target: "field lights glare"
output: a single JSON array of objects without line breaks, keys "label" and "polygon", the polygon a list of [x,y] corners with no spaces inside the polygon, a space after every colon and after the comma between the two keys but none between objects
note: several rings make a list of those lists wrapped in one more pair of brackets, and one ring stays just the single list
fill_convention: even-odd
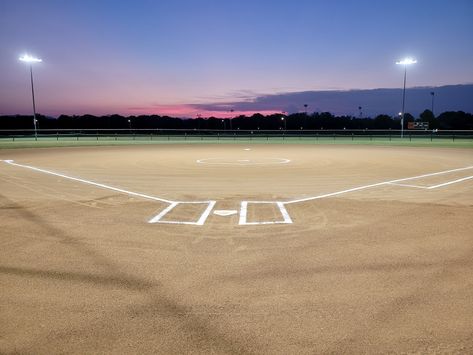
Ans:
[{"label": "field lights glare", "polygon": [[396,64],[403,65],[408,65],[417,63],[417,60],[410,58],[406,58],[400,61],[397,61]]},{"label": "field lights glare", "polygon": [[400,112],[401,122],[401,138],[403,138],[404,134],[404,124],[405,104],[406,84],[407,70],[407,66],[413,64],[417,63],[417,60],[409,57],[408,57],[396,62],[396,64],[400,65],[404,65],[404,81],[403,90],[402,107],[402,111]]},{"label": "field lights glare", "polygon": [[18,58],[18,59],[23,62],[29,64],[30,70],[31,92],[32,92],[33,114],[33,120],[34,128],[35,140],[37,140],[37,125],[36,112],[35,99],[34,92],[33,71],[33,64],[36,63],[42,62],[42,59],[31,56],[27,54],[25,54]]},{"label": "field lights glare", "polygon": [[19,60],[25,62],[29,63],[42,62],[42,59],[31,56],[27,54],[22,55],[24,56],[19,57]]}]

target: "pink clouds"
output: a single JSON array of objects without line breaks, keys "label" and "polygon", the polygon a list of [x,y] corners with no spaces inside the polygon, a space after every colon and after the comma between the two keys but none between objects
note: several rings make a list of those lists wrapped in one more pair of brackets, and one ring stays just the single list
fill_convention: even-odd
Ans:
[{"label": "pink clouds", "polygon": [[191,104],[176,104],[172,105],[157,105],[137,107],[131,107],[127,108],[125,114],[130,115],[145,115],[154,114],[163,116],[165,115],[173,117],[192,118],[201,117],[205,118],[209,117],[226,118],[231,118],[242,115],[250,116],[256,113],[260,113],[264,115],[268,115],[276,113],[281,113],[281,110],[273,110],[269,109],[263,110],[233,110],[233,111],[221,109],[213,110],[202,109]]}]

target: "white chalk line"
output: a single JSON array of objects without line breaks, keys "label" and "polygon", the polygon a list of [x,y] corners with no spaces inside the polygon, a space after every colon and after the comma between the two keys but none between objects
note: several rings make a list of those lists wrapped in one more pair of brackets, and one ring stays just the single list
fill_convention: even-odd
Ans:
[{"label": "white chalk line", "polygon": [[417,188],[422,189],[426,189],[429,187],[425,186],[414,185],[408,184],[394,183],[390,183],[390,185],[398,186],[402,187]]},{"label": "white chalk line", "polygon": [[[392,185],[424,189],[433,189],[464,181],[473,178],[473,176],[469,176],[440,184],[432,186],[424,186],[405,184],[401,184],[400,182],[450,173],[464,170],[473,169],[473,165],[467,167],[454,169],[438,172],[420,175],[412,177],[398,179],[366,185],[349,189],[339,191],[306,198],[282,202],[283,201],[242,201],[241,206],[239,224],[242,225],[257,225],[278,224],[293,223],[284,205],[294,203],[303,202],[335,196],[347,193],[385,185]],[[264,204],[277,203],[283,217],[283,221],[271,221],[247,222],[247,209],[249,203],[258,204]]]},{"label": "white chalk line", "polygon": [[24,168],[43,173],[51,175],[60,177],[66,179],[83,183],[110,190],[126,194],[132,196],[140,197],[146,199],[168,203],[172,203],[175,202],[165,199],[145,194],[139,193],[134,192],[111,186],[105,184],[99,183],[84,179],[78,178],[55,172],[31,166],[15,163],[11,160],[4,160],[5,163],[15,166]]},{"label": "white chalk line", "polygon": [[470,176],[466,177],[451,181],[436,185],[427,187],[427,189],[433,189],[449,185],[460,182],[471,179],[473,178],[473,176]]},{"label": "white chalk line", "polygon": [[258,165],[267,165],[286,164],[292,161],[290,159],[282,158],[268,158],[252,159],[254,160],[248,159],[238,159],[233,161],[226,158],[207,158],[203,159],[196,159],[196,163],[200,164],[215,165],[235,165],[239,166]]},{"label": "white chalk line", "polygon": [[446,186],[464,181],[468,180],[473,178],[473,176],[468,176],[466,177],[465,177],[439,184],[435,185],[425,186],[414,185],[397,183],[389,183],[392,185],[413,188],[428,189],[428,190]]},{"label": "white chalk line", "polygon": [[[439,184],[431,186],[422,186],[406,184],[400,184],[400,182],[412,180],[466,170],[473,169],[473,165],[466,167],[453,169],[410,177],[386,181],[357,187],[311,197],[286,201],[241,201],[239,220],[240,225],[288,224],[293,223],[285,207],[286,204],[305,202],[339,195],[347,193],[385,185],[392,185],[410,187],[425,189],[434,189],[468,180],[473,178],[473,176],[469,176]],[[73,177],[43,169],[21,164],[14,163],[13,160],[2,160],[8,164],[25,168],[79,182],[119,192],[130,195],[167,203],[170,205],[157,215],[149,220],[149,223],[186,224],[191,225],[203,225],[217,202],[213,200],[207,201],[172,201],[149,195],[134,192],[87,180]],[[163,221],[162,218],[179,204],[209,204],[200,217],[197,222],[181,221]],[[249,203],[258,204],[276,204],[284,220],[274,221],[247,222],[247,211]]]},{"label": "white chalk line", "polygon": [[[445,174],[453,172],[462,171],[470,169],[473,169],[473,166],[469,166],[467,167],[454,169],[438,172],[420,175],[412,177],[391,180],[372,184],[357,187],[334,192],[311,197],[304,198],[292,200],[284,202],[284,204],[289,204],[303,202],[335,196],[351,192],[358,191],[380,186],[406,181],[427,177]],[[451,181],[446,183],[428,187],[430,189],[436,188],[444,186],[469,179],[471,177]]]},{"label": "white chalk line", "polygon": [[[293,223],[284,205],[286,203],[279,201],[242,201],[241,204],[239,220],[239,225],[259,225],[280,224],[291,224]],[[283,218],[283,220],[272,221],[268,221],[248,222],[247,219],[247,211],[249,203],[256,204],[276,204],[278,207]]]},{"label": "white chalk line", "polygon": [[[134,192],[104,184],[59,173],[27,165],[15,163],[13,160],[2,160],[6,163],[10,165],[28,169],[39,172],[86,184],[118,192],[132,196],[140,197],[146,199],[167,203],[170,205],[167,207],[156,216],[151,219],[148,223],[163,223],[182,224],[203,225],[208,217],[216,201],[173,201],[145,194]],[[187,203],[205,203],[209,205],[207,207],[200,217],[197,222],[177,221],[161,221],[161,218],[179,204],[185,204]]]},{"label": "white chalk line", "polygon": [[240,208],[239,225],[245,224],[247,219],[247,208],[248,202],[246,201],[242,201],[241,204]]},{"label": "white chalk line", "polygon": [[[205,222],[216,203],[213,199],[212,201],[178,201],[171,203],[168,207],[163,210],[157,215],[149,220],[148,223],[152,224],[156,223],[169,224],[176,224],[199,225],[204,225]],[[187,221],[165,220],[161,219],[177,206],[180,204],[207,204],[207,207],[196,222]]]},{"label": "white chalk line", "polygon": [[178,202],[174,202],[164,209],[157,215],[149,220],[148,223],[152,224],[155,223],[159,222],[161,219],[162,218],[176,206],[177,206]]},{"label": "white chalk line", "polygon": [[215,205],[216,203],[216,201],[209,201],[209,205],[208,206],[201,216],[197,223],[195,224],[199,225],[203,225],[205,222],[211,211]]}]

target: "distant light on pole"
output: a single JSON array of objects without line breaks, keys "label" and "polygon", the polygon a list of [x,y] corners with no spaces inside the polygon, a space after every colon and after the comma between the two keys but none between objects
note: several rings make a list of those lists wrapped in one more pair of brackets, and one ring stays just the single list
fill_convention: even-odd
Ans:
[{"label": "distant light on pole", "polygon": [[230,131],[234,130],[233,129],[232,125],[233,115],[234,109],[230,109],[230,112],[232,117],[229,118],[229,121]]},{"label": "distant light on pole", "polygon": [[417,60],[410,58],[406,58],[400,61],[397,61],[396,64],[401,65],[408,65],[417,63]]},{"label": "distant light on pole", "polygon": [[31,56],[27,54],[22,55],[24,56],[19,57],[19,60],[25,62],[29,63],[42,62],[42,59]]},{"label": "distant light on pole", "polygon": [[402,60],[396,62],[397,65],[404,65],[404,75],[403,96],[402,102],[401,121],[401,138],[403,138],[404,132],[404,124],[405,104],[405,95],[406,85],[407,69],[407,65],[409,65],[417,63],[417,60],[408,57]]},{"label": "distant light on pole", "polygon": [[32,65],[32,64],[42,62],[42,59],[31,56],[27,54],[25,54],[18,58],[21,61],[29,64],[30,68],[30,77],[32,94],[33,112],[33,118],[34,128],[35,140],[37,140],[37,129],[36,110],[35,106],[34,87]]},{"label": "distant light on pole", "polygon": [[287,113],[286,111],[282,111],[282,114],[281,121],[283,121],[284,125],[284,130],[287,130],[287,119],[286,115]]},{"label": "distant light on pole", "polygon": [[431,110],[432,114],[435,118],[434,109],[434,102],[435,92],[431,91],[433,92],[430,92],[431,97],[432,95]]},{"label": "distant light on pole", "polygon": [[286,130],[286,121],[285,116],[282,116],[281,119],[282,123],[283,121],[284,126],[284,130]]}]

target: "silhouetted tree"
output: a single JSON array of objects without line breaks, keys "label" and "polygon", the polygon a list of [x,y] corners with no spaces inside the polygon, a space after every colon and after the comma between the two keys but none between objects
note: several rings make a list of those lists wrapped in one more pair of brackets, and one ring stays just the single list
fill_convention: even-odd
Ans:
[{"label": "silhouetted tree", "polygon": [[[133,129],[222,129],[222,118],[211,117],[207,119],[199,117],[195,119],[183,119],[166,116],[150,115],[130,116],[126,117],[119,115],[96,116],[88,114],[80,116],[74,115],[60,115],[57,119],[38,114],[37,115],[39,129],[68,129],[72,130],[83,129],[129,129],[128,119]],[[309,115],[302,113],[297,113],[286,116],[286,129],[299,130],[301,126],[305,129],[386,129],[392,128],[399,129],[400,125],[399,117],[392,118],[386,115],[379,115],[373,119],[369,118],[356,118],[349,116],[335,116],[329,112],[315,113]],[[430,110],[426,110],[419,115],[419,120],[429,122],[430,128],[461,130],[473,129],[473,115],[462,111],[452,112],[445,112],[435,118]],[[266,116],[257,113],[249,117],[241,115],[232,119],[232,129],[251,130],[279,130],[281,126],[281,114],[274,114]],[[32,115],[8,115],[0,117],[0,129],[8,130],[17,129],[33,130]],[[405,113],[405,125],[415,120],[410,113]]]}]

